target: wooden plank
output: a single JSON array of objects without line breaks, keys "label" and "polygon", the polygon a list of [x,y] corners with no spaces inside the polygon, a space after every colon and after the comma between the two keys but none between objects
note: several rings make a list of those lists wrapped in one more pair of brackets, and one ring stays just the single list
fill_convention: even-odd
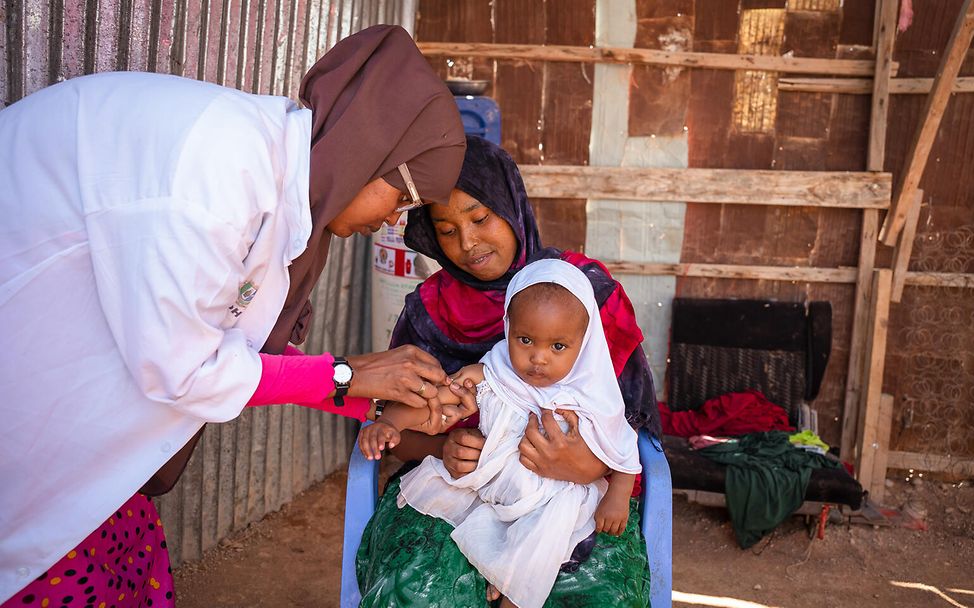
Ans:
[{"label": "wooden plank", "polygon": [[864,371],[864,383],[860,405],[858,429],[860,429],[856,467],[857,478],[865,489],[872,488],[876,453],[878,446],[878,439],[883,376],[885,365],[892,271],[887,269],[876,269],[873,274],[873,298],[871,304],[867,337],[867,348]]},{"label": "wooden plank", "polygon": [[885,495],[888,460],[894,403],[893,395],[883,393],[880,399],[879,419],[876,444],[878,444],[876,451],[873,469],[872,486],[869,490],[872,503],[883,504]]},{"label": "wooden plank", "polygon": [[[867,78],[817,78],[781,77],[778,82],[779,91],[807,92],[845,94],[871,94],[873,90],[873,79]],[[889,94],[926,94],[932,90],[933,78],[895,78],[890,80]],[[969,93],[974,92],[974,77],[958,77],[955,82],[952,89],[952,93]]]},{"label": "wooden plank", "polygon": [[910,207],[915,201],[915,194],[923,174],[956,78],[974,36],[974,0],[964,0],[960,14],[947,46],[947,50],[935,76],[932,90],[929,96],[903,171],[900,176],[897,196],[880,232],[880,240],[889,246],[893,246],[905,222]]},{"label": "wooden plank", "polygon": [[882,171],[885,154],[890,81],[893,48],[896,30],[898,0],[880,0],[878,9],[876,71],[873,81],[872,100],[867,169],[871,171]]},{"label": "wooden plank", "polygon": [[856,280],[856,290],[853,308],[853,317],[842,425],[840,448],[840,455],[850,462],[858,433],[858,419],[866,344],[869,305],[872,300],[872,274],[875,262],[876,244],[879,225],[878,210],[863,210],[862,226],[860,236],[860,248]]},{"label": "wooden plank", "polygon": [[[851,284],[857,282],[858,269],[849,267],[831,268],[794,266],[796,267],[698,263],[641,263],[622,261],[604,262],[612,274],[624,274],[654,276],[668,276],[731,279],[767,280],[803,283]],[[932,287],[946,287],[974,289],[974,273],[943,273],[910,271],[906,274],[905,283],[909,285]]]},{"label": "wooden plank", "polygon": [[659,276],[698,277],[728,279],[748,279],[782,281],[805,283],[853,283],[856,279],[856,268],[828,268],[738,265],[730,264],[684,263],[638,263],[618,261],[604,263],[612,274],[625,274]]},{"label": "wooden plank", "polygon": [[891,451],[888,455],[888,467],[892,468],[908,470],[944,473],[966,477],[974,476],[974,459],[969,458],[898,451]]},{"label": "wooden plank", "polygon": [[974,274],[970,273],[949,273],[927,272],[907,272],[905,281],[907,285],[925,286],[932,287],[946,287],[974,289]]},{"label": "wooden plank", "polygon": [[891,184],[891,174],[864,172],[787,171],[718,169],[630,168],[544,165],[519,167],[528,193],[531,198],[576,198],[581,197],[623,200],[677,201],[794,206],[882,209],[888,208]]},{"label": "wooden plank", "polygon": [[899,303],[901,300],[918,223],[923,195],[923,190],[917,190],[914,202],[910,206],[904,227],[901,233],[894,253],[893,276],[893,281],[891,297],[893,302]]},{"label": "wooden plank", "polygon": [[855,60],[804,58],[763,55],[752,55],[659,50],[653,49],[609,47],[589,47],[558,45],[501,44],[441,42],[421,42],[417,44],[425,56],[479,57],[503,60],[518,59],[561,62],[604,63],[624,63],[720,69],[859,76],[871,76],[874,72],[875,61],[870,60]]},{"label": "wooden plank", "polygon": [[[859,258],[850,345],[840,448],[840,454],[845,458],[850,459],[859,430],[859,407],[862,400],[862,380],[864,376],[865,354],[867,350],[867,323],[873,295],[872,288],[878,226],[878,211],[866,210],[863,214],[860,236]],[[881,0],[877,3],[874,29],[877,46],[876,72],[873,81],[870,117],[869,143],[867,151],[867,169],[871,171],[882,171],[885,159],[887,125],[889,109],[889,84],[892,67],[892,56],[895,36],[898,0]]]}]

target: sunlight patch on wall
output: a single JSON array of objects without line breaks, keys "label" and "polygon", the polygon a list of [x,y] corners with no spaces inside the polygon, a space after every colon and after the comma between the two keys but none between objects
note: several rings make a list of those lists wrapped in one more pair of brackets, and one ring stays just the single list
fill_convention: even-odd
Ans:
[{"label": "sunlight patch on wall", "polygon": [[837,11],[841,9],[841,0],[789,0],[787,4],[788,10],[797,11]]},{"label": "sunlight patch on wall", "polygon": [[[735,76],[735,94],[733,112],[733,121],[736,129],[743,132],[769,132],[774,129],[777,106],[777,73],[761,71],[738,71]],[[738,35],[738,52],[742,54],[769,55],[779,55],[783,43],[785,9],[754,9],[742,11]]]}]

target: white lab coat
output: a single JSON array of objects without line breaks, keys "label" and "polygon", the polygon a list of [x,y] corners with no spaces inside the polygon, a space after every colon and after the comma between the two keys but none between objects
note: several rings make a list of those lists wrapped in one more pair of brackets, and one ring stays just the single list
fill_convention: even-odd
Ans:
[{"label": "white lab coat", "polygon": [[0,112],[0,471],[0,604],[34,579],[94,530],[206,423],[236,418],[258,385],[261,367],[258,352],[281,311],[288,287],[287,265],[306,247],[311,225],[308,191],[311,113],[283,97],[258,96],[188,79],[144,73],[111,73],[78,78],[44,89]]}]

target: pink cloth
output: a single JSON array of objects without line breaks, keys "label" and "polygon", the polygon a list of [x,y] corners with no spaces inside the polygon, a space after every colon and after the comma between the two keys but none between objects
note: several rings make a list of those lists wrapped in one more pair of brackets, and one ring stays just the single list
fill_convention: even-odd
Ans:
[{"label": "pink cloth", "polygon": [[789,423],[787,414],[783,408],[768,401],[763,394],[755,390],[750,390],[740,393],[731,393],[709,400],[696,410],[672,412],[662,401],[658,404],[664,434],[685,437],[691,437],[695,435],[734,436],[755,432],[763,432],[773,430],[795,430]]},{"label": "pink cloth", "polygon": [[247,404],[248,407],[254,407],[285,403],[292,403],[364,421],[372,403],[368,398],[352,397],[344,397],[344,406],[337,406],[332,398],[328,397],[336,390],[333,380],[334,370],[332,366],[335,357],[328,353],[320,355],[306,355],[296,348],[289,345],[282,355],[271,355],[260,353],[262,365],[262,373],[257,389]]},{"label": "pink cloth", "polygon": [[6,602],[0,608],[15,608],[41,606],[53,608],[64,606],[74,607],[97,606],[172,608],[175,604],[172,573],[161,521],[152,502],[142,494],[136,494],[74,549]]}]

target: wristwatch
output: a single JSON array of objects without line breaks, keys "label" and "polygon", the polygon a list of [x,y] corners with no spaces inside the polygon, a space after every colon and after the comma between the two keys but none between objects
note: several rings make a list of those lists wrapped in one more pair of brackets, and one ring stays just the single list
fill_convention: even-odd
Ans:
[{"label": "wristwatch", "polygon": [[354,373],[353,369],[344,357],[335,357],[333,362],[334,374],[333,379],[335,387],[334,403],[340,407],[344,405],[344,397],[348,392]]}]

